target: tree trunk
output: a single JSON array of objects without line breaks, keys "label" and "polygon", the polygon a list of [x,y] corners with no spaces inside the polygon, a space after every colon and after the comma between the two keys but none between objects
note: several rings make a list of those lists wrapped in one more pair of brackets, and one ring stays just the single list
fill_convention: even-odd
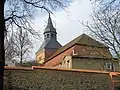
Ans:
[{"label": "tree trunk", "polygon": [[4,4],[5,0],[0,0],[0,90],[3,90],[3,83],[4,69],[4,61],[5,63],[4,58],[4,32],[5,28],[4,15]]},{"label": "tree trunk", "polygon": [[22,52],[21,50],[20,57],[20,62],[22,65],[22,60],[23,54],[22,56]]}]

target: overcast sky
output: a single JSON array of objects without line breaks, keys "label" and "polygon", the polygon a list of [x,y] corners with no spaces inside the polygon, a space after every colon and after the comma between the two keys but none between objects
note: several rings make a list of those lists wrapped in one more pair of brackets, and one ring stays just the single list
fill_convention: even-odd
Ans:
[{"label": "overcast sky", "polygon": [[[78,22],[81,21],[90,21],[90,15],[92,12],[92,6],[90,0],[76,0],[67,8],[67,12],[65,11],[54,12],[54,15],[51,16],[53,23],[53,24],[57,31],[57,36],[58,36],[57,38],[59,42],[63,45],[67,44],[68,42],[72,40],[76,37],[82,34],[82,33],[86,33],[86,31],[83,26]],[[35,26],[36,29],[40,30],[41,34],[42,33],[44,32],[44,29],[47,23],[48,17],[48,15],[46,14],[42,14],[41,12],[37,12],[37,14],[34,22]],[[34,55],[36,51],[37,51],[40,46],[42,42],[39,42],[39,44],[33,47],[35,47],[33,54],[34,52]]]}]

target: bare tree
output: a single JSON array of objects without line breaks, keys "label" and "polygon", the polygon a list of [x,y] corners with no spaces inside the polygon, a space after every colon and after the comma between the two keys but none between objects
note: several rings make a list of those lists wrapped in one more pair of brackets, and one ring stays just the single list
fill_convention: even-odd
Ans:
[{"label": "bare tree", "polygon": [[[107,0],[109,1],[103,0],[89,0],[93,2],[93,4],[94,4],[101,7],[104,9],[106,9],[112,6],[114,6],[120,4],[120,1],[118,0]],[[105,8],[103,8],[103,7],[104,7]]]},{"label": "bare tree", "polygon": [[29,36],[28,32],[26,31],[21,30],[17,30],[16,32],[7,38],[7,36],[4,41],[5,56],[5,61],[11,61],[16,59],[16,61],[20,61],[21,64],[24,58],[25,60],[26,58],[26,56],[24,55],[31,53],[28,51],[30,51],[33,45],[32,40]]},{"label": "bare tree", "polygon": [[13,44],[13,37],[11,36],[8,40],[7,37],[4,41],[4,45],[5,53],[5,61],[12,61],[15,56],[16,56],[15,53],[14,47]]},{"label": "bare tree", "polygon": [[[112,0],[115,1],[110,3],[113,3],[110,5],[109,3],[109,8],[108,6],[104,6],[104,8],[99,8],[98,10],[94,10],[92,16],[92,20],[93,20],[92,24],[82,24],[85,26],[91,31],[94,36],[102,42],[105,43],[109,48],[110,46],[110,48],[114,55],[118,57],[119,59],[120,57],[120,4],[119,6],[120,2],[120,1],[116,0]],[[118,1],[117,3],[114,2]]]},{"label": "bare tree", "polygon": [[24,31],[20,30],[19,30],[14,34],[13,38],[14,42],[13,40],[13,46],[15,50],[16,59],[17,58],[21,59],[20,60],[20,63],[22,63],[22,62],[25,57],[24,56],[29,53],[29,52],[32,47],[32,43],[29,37],[29,35],[27,31],[22,32]]}]

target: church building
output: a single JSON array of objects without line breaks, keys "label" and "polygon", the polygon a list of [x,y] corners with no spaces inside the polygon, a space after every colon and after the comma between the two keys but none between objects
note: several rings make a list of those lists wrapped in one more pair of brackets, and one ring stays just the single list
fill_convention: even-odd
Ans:
[{"label": "church building", "polygon": [[52,22],[50,15],[49,16],[47,26],[44,31],[43,36],[44,34],[44,41],[40,47],[36,54],[36,59],[38,63],[43,64],[43,67],[61,68],[78,69],[96,70],[115,71],[120,71],[119,64],[118,60],[112,57],[111,53],[110,52],[108,47],[92,38],[89,36],[85,34],[83,34],[74,39],[68,43],[66,45],[62,46],[61,45],[57,40],[57,34],[56,30],[53,25]]}]

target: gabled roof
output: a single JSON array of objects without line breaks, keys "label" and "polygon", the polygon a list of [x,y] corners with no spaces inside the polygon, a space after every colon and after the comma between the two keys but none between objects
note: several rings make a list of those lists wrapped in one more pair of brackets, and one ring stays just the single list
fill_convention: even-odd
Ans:
[{"label": "gabled roof", "polygon": [[49,59],[45,61],[48,61],[58,55],[66,50],[74,45],[80,44],[78,45],[84,45],[96,47],[107,48],[105,45],[99,42],[85,34],[83,34],[79,36],[78,37],[71,41],[67,44],[59,49],[49,58],[47,58]]},{"label": "gabled roof", "polygon": [[107,47],[105,45],[97,41],[89,36],[85,34],[84,34],[80,35],[80,36],[76,38],[72,41],[70,42],[73,42],[77,44],[86,45],[96,47]]}]

